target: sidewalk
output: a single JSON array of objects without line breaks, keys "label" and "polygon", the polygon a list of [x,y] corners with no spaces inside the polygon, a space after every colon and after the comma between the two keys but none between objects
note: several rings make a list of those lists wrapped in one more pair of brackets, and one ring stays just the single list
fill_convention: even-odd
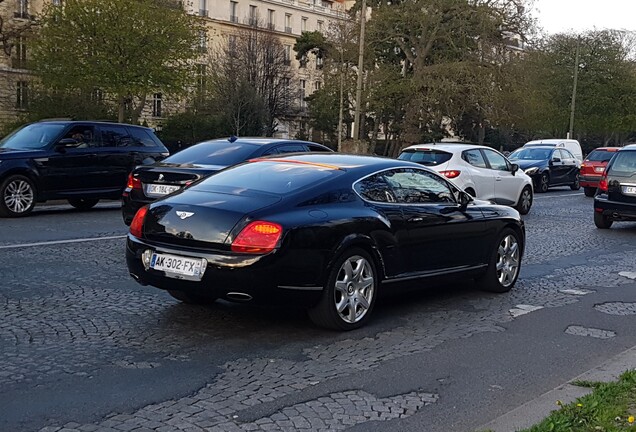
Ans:
[{"label": "sidewalk", "polygon": [[[573,385],[566,383],[534,399],[484,425],[475,429],[479,431],[510,432],[528,428],[541,421],[557,408],[556,401],[560,400],[565,405],[574,401],[578,398],[591,393],[593,389]],[[623,372],[632,369],[636,369],[636,346],[612,358],[601,365],[586,372],[574,378],[571,382],[581,381],[602,382],[616,381]]]}]

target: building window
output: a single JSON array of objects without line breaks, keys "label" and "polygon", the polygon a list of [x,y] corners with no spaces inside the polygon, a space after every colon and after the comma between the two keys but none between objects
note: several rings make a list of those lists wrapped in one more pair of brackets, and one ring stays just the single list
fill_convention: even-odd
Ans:
[{"label": "building window", "polygon": [[152,116],[155,117],[162,117],[162,93],[156,93],[153,95],[152,104]]},{"label": "building window", "polygon": [[96,102],[100,103],[103,102],[103,92],[101,89],[97,88],[96,88],[92,90],[90,97],[92,102]]},{"label": "building window", "polygon": [[284,64],[289,66],[290,64],[291,66],[291,46],[289,45],[285,45],[284,48]]},{"label": "building window", "polygon": [[317,30],[320,32],[324,31],[323,30],[323,23],[324,25],[323,21],[317,21]]},{"label": "building window", "polygon": [[28,5],[28,0],[17,0],[17,10],[14,15],[17,18],[24,18],[28,19],[29,18]]},{"label": "building window", "polygon": [[249,7],[249,25],[253,26],[257,26],[257,19],[258,21],[257,12],[257,6],[251,5]]},{"label": "building window", "polygon": [[275,11],[271,9],[268,9],[268,20],[267,24],[269,29],[271,30],[275,30]]},{"label": "building window", "polygon": [[233,22],[238,23],[239,19],[238,18],[238,3],[235,1],[230,1],[230,21]]},{"label": "building window", "polygon": [[16,50],[15,55],[12,59],[12,67],[16,69],[27,69],[27,47],[26,38],[22,37],[18,37],[16,40],[15,49]]},{"label": "building window", "polygon": [[16,109],[28,109],[28,82],[24,81],[18,81],[16,91]]},{"label": "building window", "polygon": [[316,57],[316,69],[322,69],[324,64],[323,56],[319,55]]},{"label": "building window", "polygon": [[315,81],[314,87],[314,91],[317,91],[321,89],[322,85],[321,81]]},{"label": "building window", "polygon": [[228,35],[228,50],[231,55],[234,55],[236,51],[237,45],[237,39],[236,35]]},{"label": "building window", "polygon": [[203,64],[196,64],[196,77],[197,89],[200,94],[205,93],[207,82],[207,65]]},{"label": "building window", "polygon": [[299,96],[300,102],[299,100],[300,108],[302,109],[306,109],[306,103],[305,99],[306,95],[306,80],[300,80],[300,87]]},{"label": "building window", "polygon": [[199,52],[203,52],[207,51],[207,31],[205,30],[200,30],[199,33],[199,41],[198,48]]},{"label": "building window", "polygon": [[285,32],[288,33],[292,33],[292,26],[291,22],[292,16],[291,14],[286,14],[285,17]]},{"label": "building window", "polygon": [[301,22],[301,32],[303,32],[307,31],[307,26],[308,18],[306,17],[302,17]]},{"label": "building window", "polygon": [[62,0],[52,0],[52,5],[55,6],[61,6],[62,2]]},{"label": "building window", "polygon": [[209,13],[208,11],[208,7],[207,6],[208,0],[199,0],[199,16],[202,16],[207,17]]}]

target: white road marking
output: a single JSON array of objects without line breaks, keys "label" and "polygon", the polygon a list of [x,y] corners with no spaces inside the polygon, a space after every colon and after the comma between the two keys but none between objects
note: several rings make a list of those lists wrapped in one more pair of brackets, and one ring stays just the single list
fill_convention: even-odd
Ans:
[{"label": "white road marking", "polygon": [[619,275],[627,278],[636,280],[636,272],[620,272]]},{"label": "white road marking", "polygon": [[512,309],[509,310],[509,312],[513,318],[514,318],[533,312],[544,308],[542,306],[522,305],[516,305],[516,307]]},{"label": "white road marking", "polygon": [[573,295],[586,295],[592,293],[593,291],[588,290],[568,289],[562,289],[564,290],[559,290],[561,293]]},{"label": "white road marking", "polygon": [[538,200],[548,199],[561,198],[566,198],[584,195],[584,193],[576,193],[574,194],[554,195],[538,197],[535,196],[535,201]]},{"label": "white road marking", "polygon": [[101,237],[87,238],[75,239],[52,241],[32,243],[18,244],[0,246],[0,250],[7,249],[12,249],[29,247],[44,246],[75,243],[86,242],[100,241],[105,240],[122,239],[126,238],[126,235],[122,235],[118,236],[113,236]]}]

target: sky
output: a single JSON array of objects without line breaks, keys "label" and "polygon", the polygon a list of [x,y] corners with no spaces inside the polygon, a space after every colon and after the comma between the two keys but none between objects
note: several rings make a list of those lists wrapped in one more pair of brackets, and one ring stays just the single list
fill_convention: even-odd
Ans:
[{"label": "sky", "polygon": [[572,31],[581,32],[594,29],[616,29],[636,31],[636,0],[535,0],[534,7],[534,15],[538,20],[538,24],[549,34]]}]

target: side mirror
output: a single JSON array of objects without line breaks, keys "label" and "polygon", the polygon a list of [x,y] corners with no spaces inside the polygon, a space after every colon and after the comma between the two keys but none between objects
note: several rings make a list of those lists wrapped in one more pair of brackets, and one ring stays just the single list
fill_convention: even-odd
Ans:
[{"label": "side mirror", "polygon": [[519,169],[519,165],[513,163],[511,166],[511,172],[514,176]]},{"label": "side mirror", "polygon": [[72,138],[63,138],[55,145],[58,149],[71,147],[75,147],[79,145],[78,141]]},{"label": "side mirror", "polygon": [[461,190],[459,198],[460,210],[465,211],[470,203],[474,200],[469,194]]},{"label": "side mirror", "polygon": [[561,159],[559,158],[554,158],[550,161],[553,163],[560,163],[561,161]]}]

